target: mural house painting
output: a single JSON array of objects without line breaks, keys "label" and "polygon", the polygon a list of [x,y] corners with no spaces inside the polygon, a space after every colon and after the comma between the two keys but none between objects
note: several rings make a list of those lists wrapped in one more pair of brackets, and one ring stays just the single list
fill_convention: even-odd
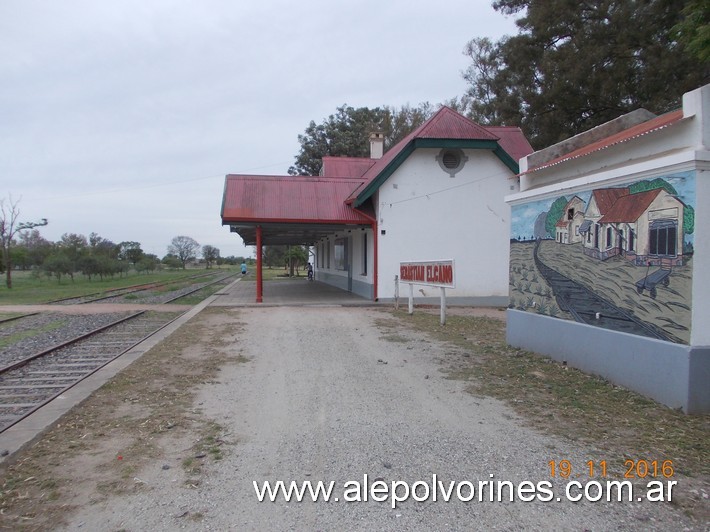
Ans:
[{"label": "mural house painting", "polygon": [[[543,215],[555,233],[537,232],[528,253],[520,253],[514,248],[521,243],[514,236],[511,240],[511,306],[525,311],[560,315],[587,324],[673,342],[688,343],[690,334],[691,261],[693,245],[692,203],[694,199],[694,177],[685,173],[621,186],[579,191],[569,200],[564,196],[513,208],[513,233],[534,233],[535,220]],[[523,281],[531,281],[530,286],[516,282],[516,275],[526,270],[537,271],[539,283],[533,284],[531,275]],[[543,282],[545,291],[535,290]]]},{"label": "mural house painting", "polygon": [[507,197],[511,210],[508,340],[511,344],[546,354],[639,391],[669,405],[691,412],[710,411],[710,303],[710,215],[709,142],[710,138],[710,85],[684,95],[683,108],[658,117],[642,109],[521,160],[520,192]]}]

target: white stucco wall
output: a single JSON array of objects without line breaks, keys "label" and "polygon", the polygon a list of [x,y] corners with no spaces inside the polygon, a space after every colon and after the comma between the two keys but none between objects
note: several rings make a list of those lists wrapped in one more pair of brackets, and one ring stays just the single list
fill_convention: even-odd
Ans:
[{"label": "white stucco wall", "polygon": [[[509,251],[510,209],[504,200],[505,195],[517,192],[517,179],[512,178],[512,173],[490,150],[464,150],[468,160],[463,168],[453,178],[441,169],[436,159],[440,149],[419,149],[413,153],[379,189],[375,197],[378,218],[379,242],[379,298],[393,298],[395,293],[394,277],[398,274],[400,261],[454,259],[456,271],[456,288],[447,290],[447,298],[484,298],[497,297],[507,300]],[[430,287],[416,287],[416,296],[422,295],[417,291],[422,288],[426,297],[435,297],[439,295],[437,290]]]},{"label": "white stucco wall", "polygon": [[[374,250],[372,229],[368,227],[353,227],[355,228],[336,231],[328,237],[316,243],[313,247],[316,258],[315,263],[316,279],[323,281],[343,289],[348,289],[348,283],[349,271],[352,276],[352,290],[364,296],[367,289],[365,285],[372,285],[374,276]],[[349,246],[348,269],[335,269],[335,252],[334,247],[336,238],[346,238],[350,241]],[[365,272],[364,263],[363,248],[365,243],[363,238],[366,234],[367,243],[367,267]],[[328,265],[328,255],[331,259]]]},{"label": "white stucco wall", "polygon": [[691,346],[710,346],[710,296],[710,244],[710,169],[706,165],[705,169],[699,169],[696,173],[695,237],[694,242],[692,293],[692,307]]}]

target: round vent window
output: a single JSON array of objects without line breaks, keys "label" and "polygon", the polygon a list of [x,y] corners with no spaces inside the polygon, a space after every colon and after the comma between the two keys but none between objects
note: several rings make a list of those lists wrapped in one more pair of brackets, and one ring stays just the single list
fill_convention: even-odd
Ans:
[{"label": "round vent window", "polygon": [[442,157],[443,165],[448,169],[454,169],[458,167],[460,163],[460,156],[458,153],[451,151],[445,151]]},{"label": "round vent window", "polygon": [[449,177],[454,177],[457,172],[461,170],[468,159],[460,149],[442,149],[436,158],[441,168],[451,176]]}]

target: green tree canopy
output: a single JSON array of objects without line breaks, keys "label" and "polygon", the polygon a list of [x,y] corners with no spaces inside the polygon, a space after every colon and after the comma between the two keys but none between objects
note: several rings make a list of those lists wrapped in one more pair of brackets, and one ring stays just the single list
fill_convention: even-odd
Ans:
[{"label": "green tree canopy", "polygon": [[556,199],[552,204],[547,214],[545,222],[545,229],[550,237],[555,238],[556,236],[556,225],[564,213],[564,209],[568,202],[567,198],[563,196]]},{"label": "green tree canopy", "polygon": [[371,109],[366,107],[354,108],[344,104],[336,109],[336,113],[331,115],[320,124],[312,120],[303,134],[297,137],[301,148],[294,165],[287,171],[291,175],[318,175],[321,169],[323,156],[369,157],[369,135],[375,131],[383,132],[385,137],[385,148],[390,147],[408,134],[432,115],[434,109],[427,101],[414,108],[406,105],[398,109],[387,107],[378,107]]},{"label": "green tree canopy", "polygon": [[487,39],[473,39],[465,49],[472,62],[463,77],[471,84],[464,101],[472,119],[484,124],[517,125],[521,127],[533,146],[538,149],[555,143],[641,107],[656,113],[666,112],[678,107],[683,93],[707,83],[710,66],[688,50],[688,44],[675,38],[679,31],[672,29],[682,21],[687,0],[606,0],[595,2],[570,2],[566,0],[497,0],[492,6],[505,15],[520,15],[516,22],[520,34],[493,42]]},{"label": "green tree canopy", "polygon": [[673,29],[678,38],[686,47],[689,52],[694,55],[702,62],[706,63],[710,61],[710,4],[705,0],[689,0],[686,4],[681,13],[683,17]]},{"label": "green tree canopy", "polygon": [[136,263],[141,260],[144,253],[139,242],[133,241],[124,241],[118,244],[119,252],[118,257],[120,260],[124,260],[131,263],[135,267]]}]

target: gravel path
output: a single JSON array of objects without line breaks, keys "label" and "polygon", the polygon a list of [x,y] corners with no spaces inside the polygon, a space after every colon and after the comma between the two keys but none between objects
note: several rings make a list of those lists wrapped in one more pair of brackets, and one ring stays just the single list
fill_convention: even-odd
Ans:
[{"label": "gravel path", "polygon": [[[417,502],[410,500],[392,508],[390,502],[343,502],[343,483],[368,476],[370,481],[429,481],[434,473],[445,482],[507,480],[514,482],[550,480],[548,461],[567,459],[580,468],[595,452],[528,429],[504,404],[466,394],[463,383],[446,379],[440,371],[442,358],[458,356],[450,348],[411,333],[399,332],[408,341],[385,339],[375,321],[389,318],[388,314],[374,309],[334,308],[268,308],[243,310],[238,319],[246,329],[230,349],[251,359],[247,363],[225,367],[218,382],[203,385],[198,402],[203,414],[224,426],[229,442],[224,459],[209,466],[198,489],[187,489],[180,480],[179,466],[164,471],[161,460],[136,475],[151,488],[135,495],[111,497],[110,501],[84,507],[75,515],[67,529],[173,530],[179,528],[198,530],[650,530],[682,529],[689,524],[681,513],[664,503],[477,502]],[[258,502],[252,481],[335,481],[334,496],[341,496],[341,502]],[[563,482],[554,478],[555,495],[562,494]]]}]

